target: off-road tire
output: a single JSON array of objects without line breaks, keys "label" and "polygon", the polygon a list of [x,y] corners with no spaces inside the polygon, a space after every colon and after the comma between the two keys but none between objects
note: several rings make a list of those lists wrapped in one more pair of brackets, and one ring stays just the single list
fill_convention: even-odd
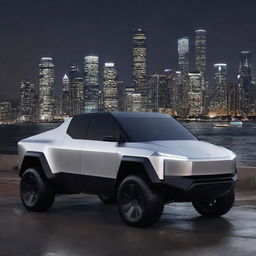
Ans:
[{"label": "off-road tire", "polygon": [[225,214],[232,208],[235,198],[235,194],[233,188],[230,192],[223,196],[213,199],[193,201],[192,203],[196,211],[203,216],[212,217],[217,217],[221,216]]},{"label": "off-road tire", "polygon": [[40,173],[40,167],[36,167],[34,168],[30,168],[26,170],[23,174],[21,178],[20,187],[20,194],[21,200],[25,208],[30,211],[40,212],[48,210],[52,205],[54,201],[55,197],[55,193],[48,181],[41,176]]},{"label": "off-road tire", "polygon": [[130,226],[137,227],[147,227],[152,225],[157,222],[160,218],[162,214],[164,206],[164,201],[162,196],[150,188],[143,178],[135,175],[130,175],[125,178],[121,183],[118,189],[117,193],[117,197],[118,209],[121,216],[125,223]]}]

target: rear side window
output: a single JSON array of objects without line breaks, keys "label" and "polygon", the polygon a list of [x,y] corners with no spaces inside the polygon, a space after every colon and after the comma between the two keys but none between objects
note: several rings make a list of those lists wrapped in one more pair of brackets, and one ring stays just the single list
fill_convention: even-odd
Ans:
[{"label": "rear side window", "polygon": [[102,141],[103,137],[108,136],[113,136],[117,138],[118,138],[120,131],[119,133],[119,128],[117,123],[112,117],[104,115],[97,115],[99,116],[92,117],[90,123],[87,135],[87,139],[90,140],[97,140]]},{"label": "rear side window", "polygon": [[87,131],[89,124],[89,116],[85,115],[76,115],[78,116],[74,116],[71,121],[68,128],[67,133],[68,134],[73,138],[76,139],[85,139]]}]

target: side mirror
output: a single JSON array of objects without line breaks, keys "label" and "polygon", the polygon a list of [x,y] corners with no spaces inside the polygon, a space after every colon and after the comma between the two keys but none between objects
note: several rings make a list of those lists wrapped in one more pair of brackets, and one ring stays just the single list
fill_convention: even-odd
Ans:
[{"label": "side mirror", "polygon": [[123,134],[120,134],[118,140],[119,143],[123,143],[127,141],[126,140]]},{"label": "side mirror", "polygon": [[119,141],[118,140],[115,136],[104,136],[102,139],[102,141],[115,142]]}]

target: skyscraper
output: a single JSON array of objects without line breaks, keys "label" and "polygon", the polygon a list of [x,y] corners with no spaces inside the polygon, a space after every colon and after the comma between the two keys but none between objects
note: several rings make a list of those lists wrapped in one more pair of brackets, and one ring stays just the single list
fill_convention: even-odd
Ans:
[{"label": "skyscraper", "polygon": [[185,96],[183,85],[183,73],[180,71],[176,71],[175,74],[175,80],[176,98],[175,111],[178,116],[184,116],[186,111],[185,110],[186,107],[185,102]]},{"label": "skyscraper", "polygon": [[221,63],[217,64],[214,64],[214,82],[212,90],[212,97],[211,101],[210,106],[211,111],[217,116],[223,116],[227,115],[227,106],[226,87],[226,80],[227,68],[227,64]]},{"label": "skyscraper", "polygon": [[179,70],[183,72],[184,73],[188,73],[189,71],[189,37],[184,37],[179,39],[178,40],[178,60]]},{"label": "skyscraper", "polygon": [[70,109],[71,105],[70,94],[69,79],[67,75],[65,74],[62,80],[63,81],[62,98],[62,115],[67,116],[71,115],[70,114]]},{"label": "skyscraper", "polygon": [[179,97],[180,101],[179,106],[177,109],[178,111],[178,115],[183,116],[187,116],[189,107],[188,104],[188,98],[187,100],[188,94],[188,90],[189,86],[188,75],[190,69],[189,62],[189,37],[185,37],[178,39],[178,63],[181,79],[181,83],[178,88],[180,93]]},{"label": "skyscraper", "polygon": [[116,65],[113,63],[106,63],[104,64],[103,75],[103,111],[118,111],[118,73]]},{"label": "skyscraper", "polygon": [[251,69],[251,55],[250,51],[242,51],[240,54],[240,58],[239,73],[238,78],[241,89],[241,109],[242,115],[246,116],[252,114],[254,105],[254,101],[253,98],[254,94],[252,86]]},{"label": "skyscraper", "polygon": [[86,56],[84,59],[84,72],[85,92],[85,112],[95,112],[99,110],[99,58],[96,56]]},{"label": "skyscraper", "polygon": [[171,69],[165,69],[164,72],[165,76],[166,74],[167,90],[168,92],[166,96],[166,108],[170,110],[168,112],[173,115],[177,114],[176,113],[177,103],[177,101],[181,100],[178,98],[177,91],[177,80],[176,71]]},{"label": "skyscraper", "polygon": [[7,124],[11,123],[12,117],[12,111],[11,102],[9,101],[1,101],[0,104],[0,123],[3,124]]},{"label": "skyscraper", "polygon": [[125,111],[136,112],[141,110],[141,94],[137,93],[135,93],[135,91],[134,87],[126,87],[125,90]]},{"label": "skyscraper", "polygon": [[157,112],[161,110],[161,111],[167,108],[169,104],[168,100],[169,98],[169,93],[167,79],[166,75],[155,74],[150,76],[149,77],[148,81],[149,93],[149,101],[151,108],[148,110],[153,111],[157,111]]},{"label": "skyscraper", "polygon": [[241,104],[240,98],[241,88],[240,90],[240,85],[236,83],[229,83],[226,85],[227,101],[227,115],[230,116],[234,117],[240,115],[240,109],[241,107],[240,102]]},{"label": "skyscraper", "polygon": [[205,76],[207,62],[206,55],[206,30],[199,29],[195,31],[195,63],[196,71],[202,73],[203,77]]},{"label": "skyscraper", "polygon": [[20,90],[21,94],[20,103],[20,120],[24,122],[30,122],[34,121],[35,115],[36,106],[35,105],[35,85],[27,81],[22,81],[21,83]]},{"label": "skyscraper", "polygon": [[136,29],[133,31],[132,40],[132,44],[133,48],[132,53],[133,57],[132,70],[132,77],[133,85],[137,93],[140,93],[142,98],[141,106],[144,111],[147,109],[147,72],[146,51],[146,38],[147,40],[146,32],[142,29]]},{"label": "skyscraper", "polygon": [[118,90],[118,111],[125,111],[125,85],[123,81],[118,81],[118,85],[117,90],[118,88],[117,92]]},{"label": "skyscraper", "polygon": [[69,79],[67,75],[68,74],[65,74],[62,79],[63,85],[64,86],[62,87],[69,86]]},{"label": "skyscraper", "polygon": [[54,115],[54,96],[53,92],[55,81],[55,76],[54,65],[51,57],[42,57],[39,66],[39,119],[47,121],[48,120],[52,120],[52,119]]},{"label": "skyscraper", "polygon": [[72,83],[74,79],[75,78],[79,76],[79,71],[77,66],[75,65],[70,65],[68,73],[69,84],[73,84]]},{"label": "skyscraper", "polygon": [[75,115],[79,114],[84,113],[84,82],[83,77],[79,76],[77,77],[75,77],[71,85],[70,86],[71,105],[71,115]]},{"label": "skyscraper", "polygon": [[201,72],[191,72],[189,73],[188,74],[189,87],[188,92],[188,104],[189,108],[188,112],[188,116],[200,116],[202,115],[203,107],[203,90],[202,88],[203,76]]},{"label": "skyscraper", "polygon": [[84,112],[84,80],[82,76],[79,73],[78,67],[74,65],[71,65],[69,69],[69,80],[70,100],[70,115],[72,116],[78,114],[80,114]]}]

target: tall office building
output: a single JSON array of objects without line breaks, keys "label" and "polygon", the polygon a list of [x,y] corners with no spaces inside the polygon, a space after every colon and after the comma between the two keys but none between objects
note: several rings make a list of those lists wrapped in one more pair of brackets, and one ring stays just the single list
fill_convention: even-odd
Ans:
[{"label": "tall office building", "polygon": [[63,81],[62,96],[62,109],[61,114],[64,116],[69,116],[70,114],[70,109],[71,105],[70,94],[69,79],[67,75],[65,74],[62,80]]},{"label": "tall office building", "polygon": [[180,99],[180,103],[178,109],[178,115],[182,116],[187,116],[188,114],[188,108],[189,108],[187,99],[189,86],[188,75],[190,69],[189,60],[189,37],[185,37],[178,39],[178,63],[181,79],[181,83],[179,86],[179,90],[180,96],[179,94]]},{"label": "tall office building", "polygon": [[116,65],[113,63],[106,63],[104,64],[103,75],[103,111],[118,111],[118,73]]},{"label": "tall office building", "polygon": [[134,87],[129,87],[125,88],[125,111],[134,112],[140,111],[141,109],[141,95],[140,93],[136,93]]},{"label": "tall office building", "polygon": [[166,75],[167,89],[168,92],[166,96],[167,97],[166,102],[166,108],[167,108],[169,113],[173,115],[177,114],[176,113],[177,103],[179,101],[177,93],[177,80],[176,71],[171,69],[165,69],[164,71],[165,77]]},{"label": "tall office building", "polygon": [[169,105],[169,94],[170,94],[168,86],[167,79],[166,75],[155,74],[150,76],[149,76],[148,80],[149,96],[149,102],[150,106],[149,110],[152,111],[164,111]]},{"label": "tall office building", "polygon": [[70,86],[70,92],[71,104],[70,111],[72,116],[75,115],[79,114],[84,113],[84,82],[83,77],[79,76],[77,77],[75,77],[71,85]]},{"label": "tall office building", "polygon": [[118,111],[125,111],[125,85],[123,81],[118,81],[118,85],[117,89],[118,93]]},{"label": "tall office building", "polygon": [[188,73],[189,71],[189,37],[184,37],[179,39],[178,40],[178,60],[179,70],[183,72],[184,73]]},{"label": "tall office building", "polygon": [[236,83],[229,83],[226,85],[227,103],[227,115],[230,116],[235,117],[240,115],[241,113],[241,105],[240,94],[241,92],[240,85]]},{"label": "tall office building", "polygon": [[254,98],[253,100],[254,94],[252,85],[251,70],[251,55],[250,51],[242,51],[240,54],[240,58],[239,73],[238,78],[241,89],[241,109],[242,115],[243,115],[247,116],[252,114],[254,106]]},{"label": "tall office building", "polygon": [[63,87],[69,86],[69,79],[67,75],[68,74],[65,74],[62,79],[63,85]]},{"label": "tall office building", "polygon": [[203,80],[203,76],[201,72],[192,72],[188,73],[189,88],[188,93],[188,105],[189,107],[188,112],[188,116],[200,116],[202,115],[203,107],[203,91],[202,86]]},{"label": "tall office building", "polygon": [[147,85],[149,93],[148,94],[148,111],[152,112],[156,112],[158,111],[159,93],[159,83],[160,78],[158,74],[153,74],[155,75],[149,75],[148,79],[147,80]]},{"label": "tall office building", "polygon": [[84,59],[84,72],[85,92],[85,112],[97,112],[99,109],[99,58],[96,56],[86,56]]},{"label": "tall office building", "polygon": [[183,73],[179,70],[175,72],[175,82],[176,98],[177,100],[175,105],[175,109],[176,115],[180,116],[184,116],[185,115],[184,110],[185,104],[184,100],[183,85]]},{"label": "tall office building", "polygon": [[68,73],[69,84],[73,84],[72,83],[74,79],[75,78],[79,76],[79,71],[77,66],[75,65],[70,65]]},{"label": "tall office building", "polygon": [[79,74],[79,70],[77,66],[75,65],[71,65],[69,68],[68,77],[69,81],[70,101],[70,115],[72,116],[78,114],[80,114],[84,112],[84,81],[83,77]]},{"label": "tall office building", "polygon": [[53,93],[55,81],[55,75],[54,66],[52,58],[48,57],[42,57],[39,66],[39,119],[41,120],[48,121],[53,119],[54,113],[54,95]]},{"label": "tall office building", "polygon": [[133,58],[132,67],[132,77],[133,85],[137,93],[140,93],[142,98],[141,106],[143,111],[147,110],[147,92],[148,94],[147,87],[147,71],[146,50],[146,42],[147,38],[146,33],[143,29],[136,29],[133,31],[132,40],[132,48],[133,46],[132,53]]},{"label": "tall office building", "polygon": [[197,72],[201,72],[204,78],[205,75],[207,63],[206,54],[206,30],[199,29],[195,31],[195,64],[196,70]]},{"label": "tall office building", "polygon": [[9,101],[3,101],[1,102],[0,103],[0,124],[7,124],[11,123],[12,119],[12,111],[11,102]]},{"label": "tall office building", "polygon": [[227,106],[226,87],[226,82],[227,68],[227,64],[221,63],[219,64],[214,64],[214,82],[212,90],[212,97],[210,105],[211,112],[212,112],[217,116],[223,116],[227,115]]},{"label": "tall office building", "polygon": [[20,91],[21,95],[20,102],[20,120],[23,122],[30,122],[34,121],[36,108],[35,101],[35,85],[27,81],[23,81],[21,82]]}]

